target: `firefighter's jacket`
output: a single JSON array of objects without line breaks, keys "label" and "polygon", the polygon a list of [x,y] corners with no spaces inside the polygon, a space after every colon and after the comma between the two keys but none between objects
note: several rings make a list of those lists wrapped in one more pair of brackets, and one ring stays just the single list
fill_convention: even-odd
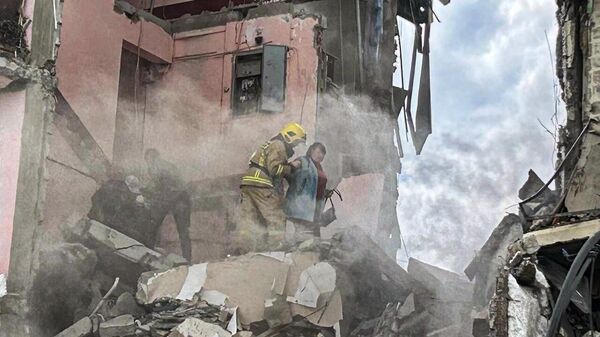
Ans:
[{"label": "firefighter's jacket", "polygon": [[288,163],[288,159],[293,155],[293,150],[286,145],[283,140],[277,137],[262,145],[257,151],[252,154],[249,163],[249,167],[246,173],[242,178],[241,186],[251,186],[271,188],[275,188],[282,177],[286,177],[290,175],[292,168]]}]

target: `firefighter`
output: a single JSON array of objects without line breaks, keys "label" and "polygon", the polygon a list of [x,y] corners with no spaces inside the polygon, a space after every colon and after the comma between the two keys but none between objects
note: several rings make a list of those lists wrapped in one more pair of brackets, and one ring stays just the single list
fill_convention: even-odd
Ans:
[{"label": "firefighter", "polygon": [[301,143],[306,143],[306,134],[304,128],[299,123],[290,123],[283,128],[280,133],[265,143],[251,156],[248,169],[241,182],[241,205],[237,231],[236,254],[258,251],[282,249],[285,230],[286,217],[283,209],[284,201],[283,194],[282,179],[291,175],[292,169],[300,166],[300,161],[288,162],[294,153],[294,148]]}]

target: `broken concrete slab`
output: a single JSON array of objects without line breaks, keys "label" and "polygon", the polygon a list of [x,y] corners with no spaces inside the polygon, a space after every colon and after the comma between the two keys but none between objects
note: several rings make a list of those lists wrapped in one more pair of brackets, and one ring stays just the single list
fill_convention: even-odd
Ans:
[{"label": "broken concrete slab", "polygon": [[475,278],[474,292],[473,299],[476,306],[481,307],[486,307],[494,292],[496,282],[497,270],[503,266],[508,256],[508,252],[507,247],[523,237],[523,230],[520,217],[514,214],[507,214],[494,230],[488,239],[465,270],[465,273],[471,281]]},{"label": "broken concrete slab", "polygon": [[70,327],[64,330],[54,337],[86,337],[91,335],[93,327],[92,325],[92,321],[89,317],[85,317],[78,321]]},{"label": "broken concrete slab", "polygon": [[532,254],[538,251],[541,247],[578,240],[586,239],[600,230],[600,219],[597,219],[573,224],[540,230],[527,233],[522,238],[521,243],[522,247],[528,254]]},{"label": "broken concrete slab", "polygon": [[530,169],[528,173],[528,179],[518,191],[518,195],[521,200],[525,200],[533,195],[541,189],[544,188],[540,195],[537,199],[543,199],[548,196],[549,193],[552,193],[548,187],[543,188],[545,184],[534,171]]},{"label": "broken concrete slab", "polygon": [[312,308],[317,308],[317,302],[320,296],[326,295],[334,291],[336,286],[336,273],[334,268],[329,264],[325,262],[319,262],[303,271],[300,276],[300,281],[297,289],[293,297],[288,297],[286,301],[301,305]]},{"label": "broken concrete slab", "polygon": [[[389,299],[395,298],[406,303],[404,310],[407,316],[416,307],[415,298],[407,298],[410,293],[431,294],[404,271],[367,237],[357,231],[351,231],[326,244],[311,245],[310,249],[303,247],[304,251],[257,253],[234,257],[221,261],[202,264],[204,272],[190,278],[190,270],[196,268],[201,269],[200,265],[178,267],[164,271],[145,272],[139,279],[137,299],[147,307],[164,300],[179,301],[181,306],[192,308],[199,304],[198,300],[207,300],[210,293],[214,304],[227,307],[237,307],[237,320],[243,329],[259,323],[272,326],[289,323],[292,317],[304,317],[312,327],[333,328],[343,324],[339,329],[344,335],[358,326],[358,320],[377,317]],[[412,284],[415,288],[405,289],[402,285]],[[177,297],[182,293],[187,293],[186,297]],[[160,326],[168,327],[167,321]]]},{"label": "broken concrete slab", "polygon": [[[149,304],[158,299],[164,297],[177,298],[181,300],[189,300],[196,293],[204,291],[207,296],[216,292],[224,296],[232,303],[239,307],[239,320],[245,325],[262,320],[263,316],[265,300],[271,297],[271,292],[281,295],[285,294],[286,286],[290,264],[264,254],[250,254],[242,256],[231,258],[224,261],[190,266],[183,266],[160,272],[146,272],[140,277],[136,297],[141,304]],[[309,252],[298,258],[301,267],[307,267],[319,260],[315,253]]]},{"label": "broken concrete slab", "polygon": [[548,303],[545,292],[548,289],[537,289],[530,287],[520,286],[517,281],[512,275],[508,275],[509,300],[508,305],[508,333],[510,337],[529,336],[537,336],[542,337],[546,335],[548,320],[543,314],[548,305]]},{"label": "broken concrete slab", "polygon": [[453,272],[427,264],[414,258],[410,258],[407,269],[408,273],[425,287],[438,299],[452,301],[460,301],[473,296],[473,285],[468,282],[468,280]]},{"label": "broken concrete slab", "polygon": [[116,317],[107,321],[100,323],[99,329],[99,333],[100,337],[123,337],[135,335],[136,329],[136,325],[134,321],[134,317],[128,314]]},{"label": "broken concrete slab", "polygon": [[217,325],[208,323],[196,318],[191,317],[184,320],[185,321],[172,330],[168,337],[229,337],[232,335],[229,332]]},{"label": "broken concrete slab", "polygon": [[[138,289],[136,295],[137,301],[142,304],[151,304],[157,299],[165,297],[176,298],[184,286],[188,273],[188,266],[182,266],[164,271],[156,272],[150,272],[142,274],[138,282]],[[197,291],[201,291],[200,287]]]},{"label": "broken concrete slab", "polygon": [[96,252],[99,258],[100,267],[109,274],[113,276],[120,276],[127,284],[135,285],[140,274],[145,271],[152,270],[164,270],[189,263],[184,258],[173,254],[165,255],[149,248],[137,241],[97,221],[85,218],[75,222],[67,222],[62,228],[65,239],[69,242],[80,242],[92,249]]},{"label": "broken concrete slab", "polygon": [[408,316],[414,312],[415,310],[414,294],[411,293],[407,298],[399,309],[397,309],[397,313],[396,317],[400,319],[401,319]]}]

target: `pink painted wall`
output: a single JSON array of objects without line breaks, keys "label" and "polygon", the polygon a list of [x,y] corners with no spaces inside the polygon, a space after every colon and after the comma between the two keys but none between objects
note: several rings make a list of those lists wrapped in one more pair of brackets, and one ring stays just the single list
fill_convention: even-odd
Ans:
[{"label": "pink painted wall", "polygon": [[141,36],[141,48],[144,56],[150,57],[153,61],[167,63],[171,61],[173,41],[170,35],[154,24],[146,22],[140,23],[133,23],[126,17],[113,11],[114,0],[105,0],[85,1],[73,0],[64,2],[62,17],[61,42],[58,54],[57,69],[60,90],[109,158],[112,158],[121,52],[124,41],[137,46]]},{"label": "pink painted wall", "polygon": [[0,94],[0,195],[0,274],[5,274],[8,272],[15,205],[20,155],[22,125],[25,108],[25,90],[21,91],[4,93]]},{"label": "pink painted wall", "polygon": [[[173,64],[164,77],[149,87],[145,131],[145,148],[156,147],[169,160],[179,163],[187,179],[191,181],[241,173],[246,169],[249,156],[260,144],[277,133],[282,126],[291,121],[303,122],[309,136],[309,141],[314,138],[316,115],[316,97],[318,56],[315,47],[314,27],[318,22],[312,18],[293,18],[290,14],[229,23],[223,26],[194,31],[175,35]],[[264,41],[289,47],[287,69],[285,111],[271,114],[258,113],[239,117],[231,114],[232,74],[233,70],[232,53],[239,49],[262,48],[253,41],[257,30],[261,30]]]},{"label": "pink painted wall", "polygon": [[[113,11],[113,0],[83,1],[64,1],[62,17],[61,44],[58,52],[57,67],[58,85],[61,92],[100,146],[107,157],[112,159],[121,54],[124,42],[134,46],[141,40],[141,54],[155,62],[167,63],[171,61],[173,41],[171,36],[152,23],[132,23],[128,18]],[[96,181],[75,171],[69,167],[88,173],[86,168],[79,160],[53,124],[49,133],[49,145],[47,166],[48,174],[47,191],[48,195],[60,195],[61,198],[46,198],[44,224],[49,238],[60,239],[60,226],[67,221],[79,218],[87,214],[91,206],[91,197],[97,188]]]}]

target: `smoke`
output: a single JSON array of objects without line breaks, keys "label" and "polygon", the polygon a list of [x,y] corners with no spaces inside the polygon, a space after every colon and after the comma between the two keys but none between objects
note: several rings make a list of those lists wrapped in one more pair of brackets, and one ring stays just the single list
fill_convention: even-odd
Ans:
[{"label": "smoke", "polygon": [[[532,167],[544,180],[552,174],[554,160],[553,156],[554,140],[542,127],[538,119],[553,133],[556,129],[551,120],[555,111],[554,100],[552,59],[549,54],[545,31],[553,50],[557,29],[554,19],[555,6],[552,1],[530,1],[513,0],[500,2],[470,1],[453,4],[436,10],[443,22],[434,26],[432,33],[432,88],[434,130],[421,156],[408,155],[403,161],[403,171],[399,178],[399,204],[397,210],[406,246],[398,257],[403,264],[407,260],[406,254],[461,273],[507,211],[517,212],[512,206],[518,202],[517,191],[527,177],[527,171]],[[559,121],[564,114],[559,106]],[[405,41],[411,36],[405,33]]]}]

